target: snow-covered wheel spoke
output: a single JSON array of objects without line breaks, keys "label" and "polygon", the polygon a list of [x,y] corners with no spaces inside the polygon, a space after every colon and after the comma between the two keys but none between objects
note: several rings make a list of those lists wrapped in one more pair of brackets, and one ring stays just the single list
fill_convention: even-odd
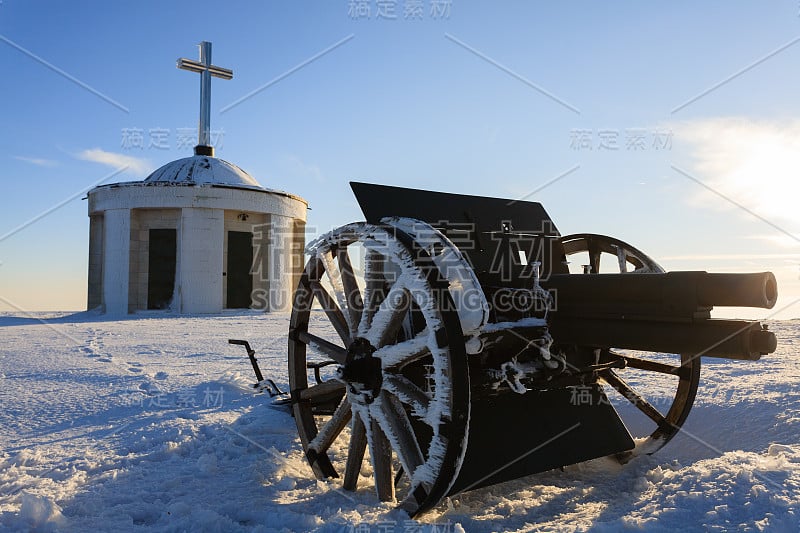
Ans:
[{"label": "snow-covered wheel spoke", "polygon": [[348,453],[345,468],[343,487],[346,490],[356,490],[358,479],[360,473],[367,444],[367,439],[365,426],[363,421],[359,414],[352,415],[351,436],[348,448]]},{"label": "snow-covered wheel spoke", "polygon": [[344,365],[346,358],[346,349],[316,335],[306,332],[298,332],[296,336],[297,340],[313,348],[322,354],[329,357],[339,363]]},{"label": "snow-covered wheel spoke", "polygon": [[370,406],[370,410],[378,421],[384,433],[388,438],[397,454],[402,467],[407,474],[412,477],[417,468],[423,464],[424,459],[406,411],[396,398],[383,391],[380,396],[379,401]]},{"label": "snow-covered wheel spoke", "polygon": [[373,316],[382,302],[385,282],[383,267],[383,256],[376,251],[367,249],[364,267],[364,282],[365,286],[363,300],[362,318],[360,319],[358,332],[359,336],[365,336],[372,323]]},{"label": "snow-covered wheel spoke", "polygon": [[339,396],[344,391],[345,385],[337,381],[327,381],[320,384],[304,389],[299,392],[299,397],[301,400],[318,401],[318,402]]},{"label": "snow-covered wheel spoke", "polygon": [[377,496],[380,501],[393,501],[395,496],[392,469],[392,462],[391,458],[392,450],[388,439],[380,426],[377,419],[370,417],[370,425],[367,434],[367,438],[370,451],[370,456],[373,466],[374,483]]},{"label": "snow-covered wheel spoke", "polygon": [[342,247],[337,250],[337,258],[344,292],[346,308],[348,309],[349,322],[352,337],[357,337],[363,311],[363,300],[357,282],[355,273],[350,258],[347,247]]},{"label": "snow-covered wheel spoke", "polygon": [[423,358],[432,355],[428,346],[429,340],[426,330],[416,335],[414,338],[380,348],[375,352],[375,356],[381,359],[384,369],[390,371],[399,370],[404,366],[418,361]]},{"label": "snow-covered wheel spoke", "polygon": [[[469,378],[462,329],[446,281],[424,247],[415,246],[409,235],[396,228],[358,223],[335,230],[309,246],[310,259],[295,296],[289,338],[289,368],[295,418],[303,446],[317,478],[337,477],[343,472],[343,488],[356,491],[367,448],[372,466],[372,486],[380,501],[394,500],[412,516],[440,502],[455,481],[465,452],[469,415]],[[316,355],[335,360],[335,378],[309,386],[308,356]],[[351,260],[364,260],[362,269],[355,268]],[[313,311],[317,301],[325,314]],[[337,335],[345,346],[329,339]]]},{"label": "snow-covered wheel spoke", "polygon": [[394,375],[388,374],[384,376],[384,388],[401,401],[412,408],[414,415],[424,421],[428,422],[427,417],[430,411],[431,399],[429,395],[408,379],[400,375]]},{"label": "snow-covered wheel spoke", "polygon": [[352,409],[348,398],[345,397],[335,411],[328,422],[322,427],[317,435],[309,444],[309,449],[314,450],[317,454],[326,452],[330,447],[334,441],[344,429],[352,417]]},{"label": "snow-covered wheel spoke", "polygon": [[411,299],[405,284],[406,279],[398,279],[394,284],[372,319],[371,327],[365,336],[375,347],[380,348],[395,339],[404,319],[408,313]]},{"label": "snow-covered wheel spoke", "polygon": [[343,313],[334,300],[319,281],[311,281],[310,287],[314,295],[341,339],[346,345],[351,340],[349,328]]}]

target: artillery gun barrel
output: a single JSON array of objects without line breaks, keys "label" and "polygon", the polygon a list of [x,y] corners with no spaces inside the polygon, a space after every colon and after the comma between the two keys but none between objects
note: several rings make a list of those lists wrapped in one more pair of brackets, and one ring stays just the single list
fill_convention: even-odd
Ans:
[{"label": "artillery gun barrel", "polygon": [[746,274],[723,274],[691,271],[680,272],[637,274],[610,274],[554,275],[541,284],[553,293],[556,313],[570,316],[637,319],[650,319],[688,321],[699,318],[708,318],[708,311],[714,306],[726,306],[772,308],[777,301],[777,285],[774,275],[770,272]]},{"label": "artillery gun barrel", "polygon": [[774,352],[778,344],[774,333],[763,328],[757,321],[705,319],[689,323],[648,320],[594,319],[560,317],[552,320],[550,332],[557,343],[603,348],[617,348],[669,353],[684,353],[694,356],[705,356],[757,361],[761,355]]},{"label": "artillery gun barrel", "polygon": [[709,319],[712,306],[731,306],[773,308],[777,299],[777,285],[773,273],[735,274],[720,274],[695,271],[645,274],[611,274],[555,275],[541,284],[554,294],[555,307],[552,317],[551,332],[556,342],[594,347],[609,347],[754,360],[776,349],[776,337],[755,321]]},{"label": "artillery gun barrel", "polygon": [[755,307],[771,309],[775,305],[777,298],[777,281],[771,272],[763,273],[734,274],[714,273],[706,273],[697,287],[699,300],[701,305],[712,306],[734,306]]}]

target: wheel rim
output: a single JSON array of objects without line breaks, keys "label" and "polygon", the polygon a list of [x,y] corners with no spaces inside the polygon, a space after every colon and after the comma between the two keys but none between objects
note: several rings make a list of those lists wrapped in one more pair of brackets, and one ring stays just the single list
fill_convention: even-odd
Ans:
[{"label": "wheel rim", "polygon": [[[649,428],[636,432],[635,438],[646,437],[638,442],[634,450],[616,455],[618,460],[625,462],[638,455],[654,453],[668,443],[679,431],[688,416],[695,398],[699,382],[701,365],[700,358],[695,354],[659,354],[648,352],[618,353],[609,349],[599,353],[599,361],[623,360],[625,368],[618,370],[607,369],[599,373],[599,377],[613,390],[618,393],[624,407],[626,400],[634,407],[634,414],[627,412],[620,413],[627,428],[638,426],[647,427],[635,411],[641,412],[649,422]],[[619,239],[596,234],[574,234],[561,238],[567,258],[584,253],[588,254],[590,274],[602,274],[603,266],[615,265],[613,273],[641,274],[666,272],[661,266],[644,253]],[[604,260],[605,255],[610,256],[612,260]]]},{"label": "wheel rim", "polygon": [[[310,245],[311,256],[294,297],[289,337],[289,374],[294,416],[307,459],[318,479],[333,478],[344,472],[343,488],[356,490],[365,452],[369,450],[375,490],[380,501],[396,500],[412,516],[439,503],[455,480],[465,452],[469,413],[469,379],[460,323],[445,283],[429,255],[406,234],[394,228],[359,223],[341,227]],[[309,386],[307,364],[325,359],[336,360],[335,376],[319,384]],[[359,276],[353,263],[363,261],[363,276]],[[315,302],[323,309],[319,312],[311,310]],[[324,313],[323,320],[313,317]]]},{"label": "wheel rim", "polygon": [[[642,430],[633,435],[636,438],[646,437],[638,442],[634,450],[617,455],[617,459],[624,463],[634,456],[654,453],[667,444],[679,431],[688,416],[695,398],[700,376],[700,358],[692,354],[674,355],[643,352],[633,355],[610,352],[613,358],[623,359],[627,366],[621,370],[606,370],[600,373],[600,378],[616,392],[624,403],[617,409],[627,428],[642,426]],[[638,413],[632,413],[624,409],[625,400],[647,418],[647,423],[642,422]],[[649,374],[661,374],[660,378],[656,379]],[[648,433],[654,424],[655,429]],[[645,381],[639,384],[640,379]]]},{"label": "wheel rim", "polygon": [[[605,255],[615,258],[619,273],[665,273],[664,269],[655,261],[642,251],[618,239],[602,235],[582,233],[584,234],[574,234],[562,237],[561,241],[567,257],[583,253],[588,253],[588,266],[591,273],[599,273],[601,269],[601,264],[607,264],[602,260]],[[631,265],[634,271],[629,270],[627,265]]]}]

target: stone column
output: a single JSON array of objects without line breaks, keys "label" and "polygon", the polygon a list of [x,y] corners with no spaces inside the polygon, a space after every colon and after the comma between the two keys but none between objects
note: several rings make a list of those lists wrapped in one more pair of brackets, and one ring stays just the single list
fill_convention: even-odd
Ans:
[{"label": "stone column", "polygon": [[268,311],[291,311],[293,289],[292,283],[293,279],[292,248],[294,237],[294,226],[291,218],[273,214],[270,216],[269,229],[270,233],[269,240],[268,267]]},{"label": "stone column", "polygon": [[292,273],[289,279],[291,280],[291,290],[293,294],[298,285],[305,266],[305,229],[306,225],[305,220],[295,219],[291,222],[293,223],[294,234],[292,244],[291,257]]},{"label": "stone column", "polygon": [[223,279],[224,209],[182,208],[181,215],[178,250],[179,258],[179,270],[176,282],[176,291],[180,300],[179,313],[218,313],[222,311],[223,303]]},{"label": "stone column", "polygon": [[130,209],[110,209],[105,212],[103,247],[104,251],[103,280],[103,299],[104,309],[107,314],[127,314],[129,310],[128,302],[130,265]]},{"label": "stone column", "polygon": [[102,306],[103,300],[103,274],[104,218],[102,214],[90,215],[89,246],[88,271],[88,281],[87,310],[91,310]]}]

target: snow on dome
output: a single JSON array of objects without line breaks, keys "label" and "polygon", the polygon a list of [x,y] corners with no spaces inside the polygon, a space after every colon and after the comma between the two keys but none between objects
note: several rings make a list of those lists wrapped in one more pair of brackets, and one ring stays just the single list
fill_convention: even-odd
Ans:
[{"label": "snow on dome", "polygon": [[181,185],[225,185],[235,187],[264,189],[261,185],[252,177],[236,165],[214,157],[199,155],[179,159],[166,164],[153,172],[143,181],[147,183],[169,183]]}]

